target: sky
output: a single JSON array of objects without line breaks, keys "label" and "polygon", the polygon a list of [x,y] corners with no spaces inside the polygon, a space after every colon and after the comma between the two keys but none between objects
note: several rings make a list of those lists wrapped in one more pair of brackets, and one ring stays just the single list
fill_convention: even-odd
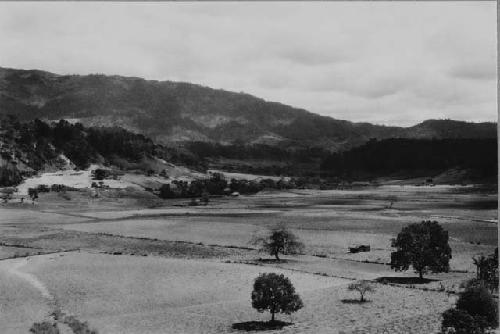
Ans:
[{"label": "sky", "polygon": [[52,2],[48,3],[0,2],[0,67],[39,69],[62,74],[82,74],[99,73],[141,77],[148,79],[192,82],[215,88],[247,93],[266,99],[306,109],[319,114],[352,121],[391,125],[410,126],[427,119],[452,119],[472,121],[497,121],[497,81],[496,2],[414,2],[248,2],[197,3],[193,2],[109,3]]}]

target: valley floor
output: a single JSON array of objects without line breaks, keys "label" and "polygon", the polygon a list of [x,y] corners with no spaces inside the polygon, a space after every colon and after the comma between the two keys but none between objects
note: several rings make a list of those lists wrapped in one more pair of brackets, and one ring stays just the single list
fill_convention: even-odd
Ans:
[{"label": "valley floor", "polygon": [[[3,333],[27,333],[32,323],[50,319],[53,312],[58,311],[84,321],[101,333],[213,333],[238,332],[230,327],[233,323],[269,319],[269,314],[260,314],[251,308],[250,295],[253,281],[261,272],[280,272],[289,277],[304,301],[305,307],[291,316],[282,315],[277,318],[294,324],[276,332],[291,333],[434,333],[439,329],[440,313],[453,305],[461,282],[475,276],[472,255],[492,253],[497,244],[497,194],[466,187],[433,187],[384,186],[354,190],[263,192],[253,196],[213,198],[207,206],[189,207],[186,200],[167,200],[150,208],[144,199],[108,195],[94,200],[86,191],[69,192],[69,200],[52,193],[42,194],[38,203],[11,203],[0,206],[0,320]],[[413,272],[395,272],[390,270],[390,242],[405,225],[425,219],[438,220],[449,233],[453,256],[450,273],[426,275],[430,279],[422,284],[400,284],[416,276]],[[285,256],[282,262],[269,261],[269,256],[258,251],[250,241],[278,223],[285,223],[306,244],[305,255]],[[355,279],[377,280],[376,291],[368,296],[369,302],[360,304],[356,293],[347,291],[347,285]],[[354,254],[347,253],[348,246],[369,243],[372,251]],[[63,332],[70,329],[62,326]]]}]

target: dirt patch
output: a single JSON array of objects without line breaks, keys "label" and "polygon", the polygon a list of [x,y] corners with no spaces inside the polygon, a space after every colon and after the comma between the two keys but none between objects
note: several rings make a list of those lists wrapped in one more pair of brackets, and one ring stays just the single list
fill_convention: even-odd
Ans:
[{"label": "dirt patch", "polygon": [[39,249],[48,249],[60,251],[81,250],[88,250],[113,254],[155,255],[178,258],[222,258],[239,255],[248,251],[236,248],[228,248],[217,246],[206,246],[202,244],[197,244],[189,242],[173,241],[167,241],[155,239],[137,238],[124,237],[104,234],[98,234],[79,232],[65,231],[31,238],[4,238],[3,242],[24,247],[31,247]]}]

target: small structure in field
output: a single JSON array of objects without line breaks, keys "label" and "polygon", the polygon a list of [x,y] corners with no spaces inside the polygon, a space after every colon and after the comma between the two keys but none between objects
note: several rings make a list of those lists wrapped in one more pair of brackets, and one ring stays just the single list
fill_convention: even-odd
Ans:
[{"label": "small structure in field", "polygon": [[370,245],[359,245],[355,246],[349,247],[349,252],[352,253],[365,252],[369,252],[370,250]]}]

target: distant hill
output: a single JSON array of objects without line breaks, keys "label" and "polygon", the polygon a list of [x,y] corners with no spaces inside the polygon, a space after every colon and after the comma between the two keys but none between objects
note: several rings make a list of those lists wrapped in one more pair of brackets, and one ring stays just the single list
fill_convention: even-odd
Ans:
[{"label": "distant hill", "polygon": [[314,114],[307,111],[278,103],[265,101],[259,98],[246,94],[213,89],[194,84],[168,81],[154,81],[130,77],[95,75],[60,75],[37,70],[21,70],[0,68],[0,115],[12,114],[23,120],[43,119],[50,120],[66,119],[72,122],[80,122],[86,126],[118,126],[133,132],[143,134],[159,143],[168,144],[191,142],[202,142],[224,144],[261,144],[283,148],[300,148],[317,147],[331,151],[346,150],[360,145],[371,139],[404,138],[435,139],[452,138],[496,138],[497,128],[496,123],[470,123],[448,120],[430,120],[408,128],[348,122]]}]

